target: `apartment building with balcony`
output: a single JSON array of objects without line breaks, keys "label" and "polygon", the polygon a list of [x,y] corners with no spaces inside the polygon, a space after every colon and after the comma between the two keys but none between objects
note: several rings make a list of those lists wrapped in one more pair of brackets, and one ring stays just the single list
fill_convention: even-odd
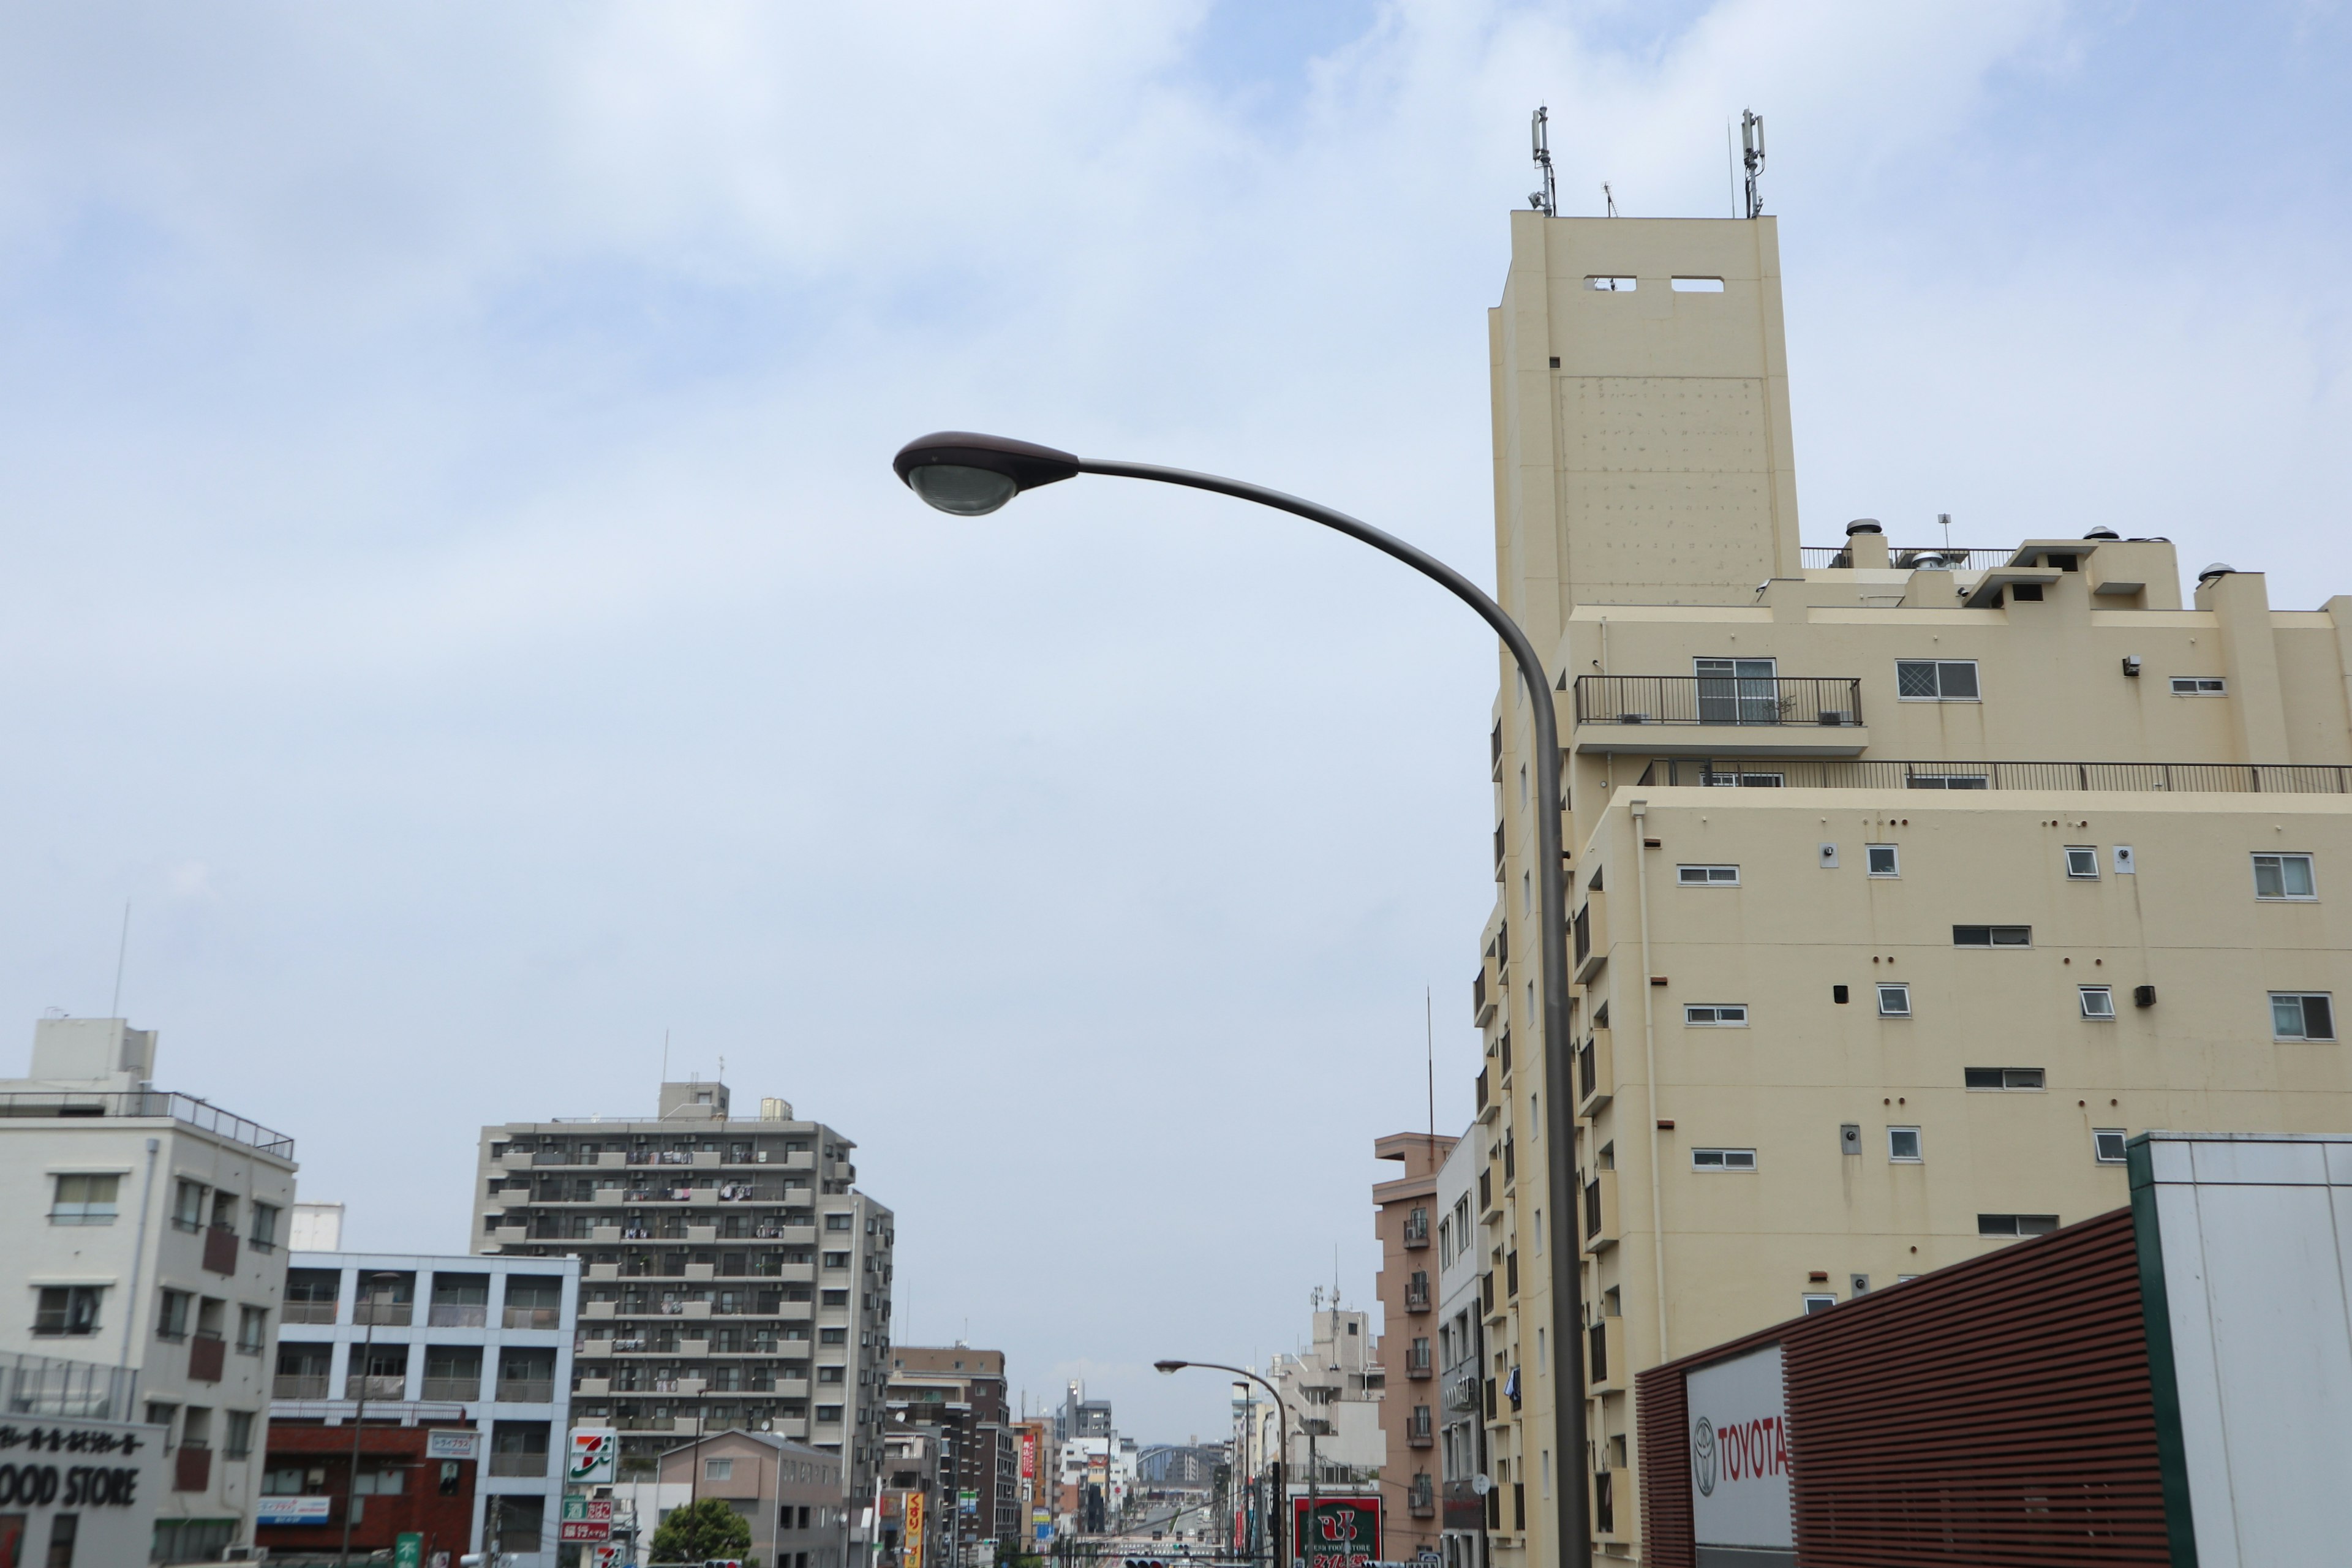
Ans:
[{"label": "apartment building with balcony", "polygon": [[1438,1321],[1434,1285],[1438,1270],[1433,1239],[1438,1220],[1437,1174],[1457,1142],[1452,1135],[1393,1133],[1375,1141],[1375,1158],[1402,1164],[1403,1173],[1373,1186],[1375,1232],[1382,1261],[1374,1283],[1384,1327],[1380,1353],[1387,1395],[1378,1406],[1385,1453],[1380,1484],[1384,1505],[1384,1550],[1395,1560],[1410,1560],[1437,1549],[1439,1533],[1435,1430]]},{"label": "apartment building with balcony", "polygon": [[0,1351],[105,1363],[136,1379],[140,1420],[163,1428],[171,1487],[157,1501],[153,1547],[159,1561],[194,1560],[252,1542],[268,1385],[286,1265],[282,1244],[297,1173],[294,1141],[194,1096],[154,1088],[157,1031],[131,1029],[124,1019],[47,1017],[37,1021],[28,1077],[0,1080]]},{"label": "apartment building with balcony", "polygon": [[1283,1450],[1286,1479],[1301,1496],[1311,1468],[1326,1489],[1343,1485],[1360,1489],[1376,1482],[1385,1486],[1392,1458],[1382,1423],[1383,1401],[1390,1396],[1381,1339],[1373,1333],[1370,1312],[1342,1309],[1334,1291],[1327,1307],[1318,1289],[1306,1344],[1297,1352],[1277,1353],[1269,1359],[1266,1376],[1279,1391],[1294,1419],[1313,1435],[1312,1447],[1299,1431],[1292,1431]]},{"label": "apartment building with balcony", "polygon": [[[1486,1054],[1476,1099],[1487,1152],[1476,1179],[1486,1380],[1518,1393],[1490,1412],[1488,1472],[1515,1499],[1488,1538],[1497,1565],[1554,1560],[1561,1486],[1584,1485],[1600,1552],[1639,1556],[1632,1377],[1658,1363],[2125,1204],[2124,1139],[2143,1130],[2337,1132],[2352,1125],[2352,1075],[2335,1015],[2352,938],[2352,597],[2273,605],[2313,590],[2215,563],[2185,596],[2173,546],[2116,516],[1957,522],[1853,521],[1818,547],[1801,545],[1775,220],[1575,219],[1517,213],[1502,304],[1491,315],[1498,596],[1545,653],[1554,689],[1530,693],[1505,663],[1489,746],[1497,885],[1471,998]],[[1561,811],[1570,890],[1569,1080],[1547,1082],[1532,855],[1538,810]],[[1585,1386],[1556,1387],[1551,1244],[1576,1246]],[[1562,800],[1535,799],[1530,702],[1554,703],[1566,769]],[[1546,1139],[1571,1138],[1577,1214],[1549,1214]],[[1585,1402],[1590,1453],[1555,1454],[1556,1397]]]},{"label": "apartment building with balcony", "polygon": [[508,1259],[576,1257],[582,1261],[573,1417],[620,1430],[625,1471],[647,1468],[684,1434],[731,1429],[767,1431],[842,1456],[845,1498],[864,1497],[874,1484],[885,1405],[895,1224],[892,1211],[856,1189],[855,1145],[831,1126],[795,1118],[785,1100],[765,1099],[757,1117],[734,1118],[724,1083],[663,1083],[654,1116],[564,1118],[483,1128],[478,1166],[475,1251]]},{"label": "apartment building with balcony", "polygon": [[[434,1459],[422,1472],[395,1478],[398,1486],[432,1484],[437,1496],[455,1499],[461,1478],[471,1524],[462,1550],[517,1553],[517,1568],[554,1568],[572,1381],[580,1263],[575,1258],[434,1256],[302,1251],[290,1258],[269,1409],[274,1432],[323,1426],[348,1432],[348,1424],[475,1432],[476,1460]],[[263,1527],[260,1542],[281,1551],[318,1545],[317,1530],[341,1527],[347,1508],[384,1514],[404,1506],[373,1500],[404,1461],[362,1462],[356,1482],[334,1445],[307,1438],[273,1443],[265,1487],[277,1511],[288,1511],[282,1497],[320,1497],[301,1526]],[[386,1438],[385,1455],[405,1454],[412,1443]],[[278,1462],[279,1449],[311,1458]]]},{"label": "apartment building with balcony", "polygon": [[1489,1520],[1498,1521],[1506,1500],[1489,1482],[1485,1491],[1486,1405],[1499,1400],[1499,1387],[1484,1374],[1483,1334],[1485,1264],[1476,1210],[1476,1181],[1486,1163],[1485,1124],[1474,1121],[1462,1138],[1454,1142],[1436,1175],[1433,1206],[1436,1214],[1433,1250],[1437,1261],[1435,1404],[1437,1412],[1436,1464],[1441,1558],[1444,1568],[1486,1568],[1486,1540]]},{"label": "apartment building with balcony", "polygon": [[1007,1552],[1023,1537],[1023,1510],[1017,1485],[1017,1442],[1010,1426],[1004,1352],[957,1344],[940,1347],[893,1345],[885,1395],[889,1418],[904,1426],[937,1431],[941,1439],[948,1489],[959,1505],[949,1523],[950,1542],[959,1552],[986,1540]]}]

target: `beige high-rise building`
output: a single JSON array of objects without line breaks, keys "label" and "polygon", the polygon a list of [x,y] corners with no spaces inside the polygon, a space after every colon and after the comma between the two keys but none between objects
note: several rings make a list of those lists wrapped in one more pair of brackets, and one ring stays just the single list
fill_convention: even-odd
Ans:
[{"label": "beige high-rise building", "polygon": [[[2185,605],[2172,545],[2105,515],[2035,538],[1997,518],[1961,519],[1949,549],[1933,519],[1844,524],[1801,546],[1774,220],[1573,219],[1521,211],[1491,332],[1499,596],[1547,655],[1556,689],[1530,695],[1506,667],[1493,739],[1498,900],[1485,930],[1475,1002],[1488,1056],[1478,1095],[1489,1155],[1479,1202],[1496,1563],[1557,1563],[1556,1491],[1585,1472],[1585,1456],[1556,1455],[1549,1246],[1580,1243],[1598,1551],[1639,1555],[1633,1375],[1650,1364],[2126,1204],[2122,1139],[2143,1130],[2352,1131],[2352,1078],[2334,1016],[2352,917],[2352,596],[2279,609],[2259,570],[2205,569]],[[1575,1085],[1545,1082],[1538,994],[1529,697],[1556,703],[1566,765]],[[1567,1224],[1543,1211],[1557,1094],[1574,1098],[1580,1210]]]}]

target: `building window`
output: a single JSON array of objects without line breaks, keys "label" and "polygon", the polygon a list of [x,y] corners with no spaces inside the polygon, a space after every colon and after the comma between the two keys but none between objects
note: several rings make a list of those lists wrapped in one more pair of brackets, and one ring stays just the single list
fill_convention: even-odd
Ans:
[{"label": "building window", "polygon": [[2069,846],[2064,848],[2064,861],[2067,878],[2076,879],[2095,879],[2099,877],[2097,850],[2095,847]]},{"label": "building window", "polygon": [[707,1458],[704,1462],[704,1479],[711,1481],[731,1481],[733,1459],[730,1458]]},{"label": "building window", "polygon": [[205,1188],[201,1184],[182,1180],[176,1183],[172,1221],[173,1227],[184,1232],[194,1233],[202,1230]]},{"label": "building window", "polygon": [[1897,1163],[1921,1163],[1923,1159],[1920,1129],[1915,1127],[1891,1127],[1887,1128],[1889,1160]]},{"label": "building window", "polygon": [[2330,994],[2295,994],[2272,993],[2270,997],[2273,1013],[2274,1038],[2282,1040],[2334,1040]]},{"label": "building window", "polygon": [[253,1413],[231,1411],[226,1414],[226,1426],[224,1457],[229,1460],[249,1458],[252,1449]]},{"label": "building window", "polygon": [[2257,898],[2264,900],[2310,900],[2315,898],[2313,857],[2307,854],[2277,854],[2252,856]]},{"label": "building window", "polygon": [[1805,1293],[1801,1298],[1804,1315],[1809,1315],[1828,1310],[1837,1305],[1837,1299],[1833,1294],[1821,1293]]},{"label": "building window", "polygon": [[1977,663],[1972,660],[1897,660],[1898,698],[1909,700],[1975,701],[1979,700]]},{"label": "building window", "polygon": [[2044,1069],[2011,1068],[1966,1068],[1964,1071],[1964,1087],[1969,1089],[2002,1090],[2041,1090],[2046,1088]]},{"label": "building window", "polygon": [[1902,984],[1883,984],[1876,986],[1877,1008],[1880,1016],[1906,1018],[1912,1016],[1908,985]]},{"label": "building window", "polygon": [[830,1251],[824,1254],[823,1267],[830,1270],[849,1268],[849,1254],[845,1251]]},{"label": "building window", "polygon": [[1865,845],[1866,868],[1868,876],[1891,878],[1899,876],[1899,861],[1898,847],[1894,845]]},{"label": "building window", "polygon": [[1739,883],[1739,868],[1735,865],[1683,865],[1677,867],[1677,883],[1685,886],[1734,886]]},{"label": "building window", "polygon": [[2031,926],[1956,926],[1952,928],[1954,945],[1961,947],[2028,947],[2032,944]]},{"label": "building window", "polygon": [[117,1200],[121,1177],[116,1174],[62,1174],[56,1177],[50,1224],[63,1226],[112,1225],[117,1215]]},{"label": "building window", "polygon": [[257,1202],[252,1205],[251,1235],[246,1239],[248,1247],[265,1252],[273,1251],[277,1245],[281,1210],[276,1205]]},{"label": "building window", "polygon": [[2126,1160],[2126,1133],[2123,1129],[2094,1130],[2095,1157],[2099,1163],[2121,1163]]},{"label": "building window", "polygon": [[2082,1016],[2085,1018],[2112,1021],[2115,1016],[2112,990],[2109,986],[2086,986],[2078,987]]},{"label": "building window", "polygon": [[1693,1149],[1692,1153],[1692,1168],[1696,1171],[1717,1172],[1753,1172],[1756,1167],[1756,1152],[1752,1149]]},{"label": "building window", "polygon": [[103,1287],[73,1286],[43,1288],[38,1290],[33,1332],[37,1336],[89,1336],[99,1331],[99,1308]]},{"label": "building window", "polygon": [[2170,688],[2172,695],[2186,696],[2226,696],[2226,683],[2223,678],[2187,677],[2170,677]]},{"label": "building window", "polygon": [[842,1421],[843,1405],[818,1405],[815,1409],[815,1420],[821,1424],[839,1425]]},{"label": "building window", "polygon": [[2047,1234],[2059,1228],[2058,1216],[2051,1215],[1979,1214],[1979,1235],[1988,1237],[2034,1236]]},{"label": "building window", "polygon": [[155,1333],[159,1339],[174,1342],[184,1340],[188,1333],[190,1309],[193,1297],[188,1292],[165,1289],[160,1294]]},{"label": "building window", "polygon": [[266,1345],[268,1312],[266,1308],[241,1305],[236,1349],[245,1353],[259,1353]]},{"label": "building window", "polygon": [[1685,1006],[1685,1023],[1692,1026],[1746,1027],[1748,1021],[1748,1007],[1744,1005],[1695,1005]]}]

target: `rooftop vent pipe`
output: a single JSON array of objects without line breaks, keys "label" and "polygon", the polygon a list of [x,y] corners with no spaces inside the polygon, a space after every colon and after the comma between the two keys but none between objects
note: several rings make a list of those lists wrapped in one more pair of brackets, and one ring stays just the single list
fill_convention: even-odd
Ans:
[{"label": "rooftop vent pipe", "polygon": [[2113,530],[2100,526],[2085,533],[2083,537],[2086,540],[2118,540],[2120,536]]},{"label": "rooftop vent pipe", "polygon": [[1883,534],[1883,529],[1878,520],[1867,518],[1854,520],[1847,524],[1844,531],[1846,536],[1850,538],[1858,533]]},{"label": "rooftop vent pipe", "polygon": [[2236,568],[2222,563],[2210,563],[2199,573],[2197,581],[2201,584],[2223,575],[2235,574]]}]

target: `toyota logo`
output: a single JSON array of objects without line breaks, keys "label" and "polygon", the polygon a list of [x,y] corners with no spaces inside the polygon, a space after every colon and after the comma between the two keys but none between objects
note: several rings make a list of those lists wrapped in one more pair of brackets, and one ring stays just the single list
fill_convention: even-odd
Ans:
[{"label": "toyota logo", "polygon": [[1693,1472],[1695,1483],[1701,1496],[1711,1496],[1717,1478],[1717,1453],[1715,1434],[1710,1421],[1703,1416],[1697,1423],[1693,1440]]}]

